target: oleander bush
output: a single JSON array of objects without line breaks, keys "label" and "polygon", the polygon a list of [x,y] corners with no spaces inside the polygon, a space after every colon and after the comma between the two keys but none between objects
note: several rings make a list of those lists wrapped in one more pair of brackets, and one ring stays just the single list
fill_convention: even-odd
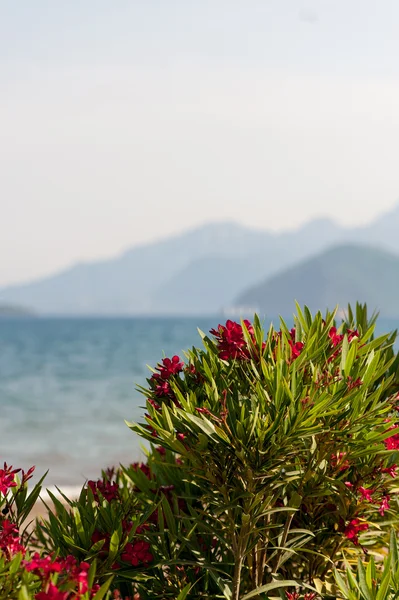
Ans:
[{"label": "oleander bush", "polygon": [[27,483],[33,471],[20,475],[6,465],[0,472],[0,598],[58,600],[115,598],[191,600],[205,598],[243,600],[277,597],[310,600],[321,597],[375,600],[399,597],[399,569],[397,565],[399,430],[399,359],[394,348],[396,332],[375,337],[375,315],[368,319],[366,307],[359,305],[339,324],[334,313],[311,315],[308,309],[298,309],[291,328],[282,319],[277,330],[271,325],[265,333],[259,320],[221,324],[207,335],[200,332],[203,348],[191,348],[184,357],[163,358],[140,390],[146,397],[146,412],[142,422],[128,426],[150,443],[146,462],[105,470],[97,481],[88,481],[77,500],[51,495],[47,518],[24,530],[42,482],[28,496]]}]

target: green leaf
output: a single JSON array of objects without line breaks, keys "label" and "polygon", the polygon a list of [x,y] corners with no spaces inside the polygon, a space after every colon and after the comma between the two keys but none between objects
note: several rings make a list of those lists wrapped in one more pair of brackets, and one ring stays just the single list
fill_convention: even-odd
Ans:
[{"label": "green leaf", "polygon": [[110,540],[109,559],[110,563],[114,561],[118,553],[120,542],[120,538],[119,534],[117,530],[115,530],[112,534]]},{"label": "green leaf", "polygon": [[390,556],[392,563],[392,567],[395,573],[399,566],[399,559],[398,546],[396,534],[394,528],[392,528],[390,534]]},{"label": "green leaf", "polygon": [[344,580],[339,572],[335,567],[334,569],[334,576],[337,584],[339,588],[343,594],[345,598],[349,598],[350,594],[350,592],[347,586],[346,585]]},{"label": "green leaf", "polygon": [[284,580],[282,581],[277,581],[261,586],[242,596],[240,600],[248,600],[263,593],[266,593],[275,589],[289,587],[295,587],[301,584],[294,580]]},{"label": "green leaf", "polygon": [[360,590],[365,600],[373,600],[373,594],[369,587],[367,583],[366,570],[365,572],[364,566],[362,562],[359,557],[358,562],[358,572],[359,584]]},{"label": "green leaf", "polygon": [[93,598],[92,600],[103,600],[109,589],[113,579],[113,577],[110,577],[100,588],[96,593]]},{"label": "green leaf", "polygon": [[187,584],[179,594],[176,600],[185,600],[188,594],[193,586],[191,584]]}]

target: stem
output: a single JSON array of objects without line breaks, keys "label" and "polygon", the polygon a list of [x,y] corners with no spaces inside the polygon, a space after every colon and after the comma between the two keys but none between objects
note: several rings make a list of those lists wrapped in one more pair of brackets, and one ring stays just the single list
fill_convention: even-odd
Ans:
[{"label": "stem", "polygon": [[243,561],[242,556],[237,557],[237,558],[235,562],[234,573],[233,583],[232,596],[232,600],[239,600],[240,595],[241,573]]},{"label": "stem", "polygon": [[285,524],[281,542],[281,550],[278,552],[277,557],[277,562],[276,567],[274,571],[276,574],[278,570],[280,565],[280,562],[284,548],[285,543],[286,543],[290,528],[293,518],[294,514],[290,514],[292,515],[288,516]]}]

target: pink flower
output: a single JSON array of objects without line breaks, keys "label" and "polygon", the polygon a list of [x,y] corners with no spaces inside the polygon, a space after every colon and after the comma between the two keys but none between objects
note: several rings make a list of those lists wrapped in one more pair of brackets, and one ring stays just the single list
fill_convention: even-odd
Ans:
[{"label": "pink flower", "polygon": [[[385,446],[387,450],[394,450],[399,449],[399,434],[397,433],[386,439],[384,441]],[[397,428],[399,426],[395,425],[392,425],[387,431],[392,430]]]},{"label": "pink flower", "polygon": [[179,441],[183,442],[185,440],[186,436],[184,433],[177,433],[176,437]]},{"label": "pink flower", "polygon": [[341,343],[344,337],[342,334],[338,334],[337,331],[336,327],[331,327],[329,331],[328,335],[330,338],[333,346],[336,347],[337,345]]},{"label": "pink flower", "polygon": [[292,360],[294,360],[299,357],[305,345],[301,342],[297,342],[295,344],[292,340],[288,340],[291,350],[291,356]]},{"label": "pink flower", "polygon": [[369,526],[368,523],[361,522],[359,518],[353,518],[347,526],[344,531],[344,535],[356,545],[360,544],[359,543],[358,536],[359,532],[368,530]]},{"label": "pink flower", "polygon": [[363,499],[369,502],[373,502],[372,494],[374,493],[374,490],[370,489],[367,489],[363,487],[359,487],[359,491]]},{"label": "pink flower", "polygon": [[344,485],[349,489],[353,488],[353,484],[351,482],[347,481],[343,483],[345,484]]},{"label": "pink flower", "polygon": [[22,470],[19,469],[12,470],[12,466],[8,467],[4,461],[4,468],[0,470],[0,492],[5,496],[10,488],[16,486],[17,484],[15,481],[15,474]]},{"label": "pink flower", "polygon": [[381,516],[384,516],[385,512],[385,511],[390,509],[389,500],[390,500],[390,496],[388,495],[384,495],[382,498],[379,508],[379,512]]},{"label": "pink flower", "polygon": [[35,597],[36,600],[67,600],[69,595],[69,591],[65,592],[60,591],[58,587],[54,583],[49,583],[47,591],[42,591],[36,594]]},{"label": "pink flower", "polygon": [[397,465],[395,464],[391,466],[386,468],[381,469],[382,474],[383,473],[387,473],[393,478],[395,478],[397,473],[396,474],[397,469]]},{"label": "pink flower", "polygon": [[59,573],[62,569],[62,565],[56,560],[53,561],[51,554],[42,558],[41,558],[39,554],[36,552],[30,561],[26,561],[24,564],[27,571],[31,571],[38,575],[47,579],[52,573]]},{"label": "pink flower", "polygon": [[18,530],[16,525],[7,519],[4,519],[0,524],[1,525],[0,532],[0,550],[6,554],[11,559],[11,556],[20,552],[24,555],[26,551],[25,547],[21,543]]}]

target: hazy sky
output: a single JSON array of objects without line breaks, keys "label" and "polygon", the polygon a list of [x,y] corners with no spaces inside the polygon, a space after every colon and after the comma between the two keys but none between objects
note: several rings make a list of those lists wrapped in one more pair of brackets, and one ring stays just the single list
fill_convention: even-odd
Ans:
[{"label": "hazy sky", "polygon": [[393,206],[399,200],[399,0],[105,0],[0,0],[0,285],[36,277],[77,261],[114,255],[129,246],[161,237],[207,221],[233,219],[250,226],[277,229],[292,228],[315,216],[332,215],[345,224],[363,223]]}]

